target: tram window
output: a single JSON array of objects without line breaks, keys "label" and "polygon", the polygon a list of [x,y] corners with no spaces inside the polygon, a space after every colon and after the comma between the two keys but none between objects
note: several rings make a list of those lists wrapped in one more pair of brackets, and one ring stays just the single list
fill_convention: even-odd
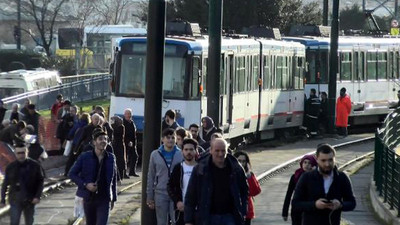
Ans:
[{"label": "tram window", "polygon": [[196,98],[199,97],[199,81],[200,63],[200,59],[197,57],[193,57],[192,68],[192,74],[191,91],[190,95],[192,98]]},{"label": "tram window", "polygon": [[264,68],[263,75],[263,89],[265,90],[270,88],[270,84],[271,76],[270,59],[270,58],[269,54],[268,56],[263,56],[263,64]]},{"label": "tram window", "polygon": [[322,51],[322,49],[320,53],[319,66],[320,77],[319,82],[322,83],[328,83],[329,71],[328,66],[329,62],[328,58],[328,51]]},{"label": "tram window", "polygon": [[226,94],[225,83],[225,69],[226,65],[225,64],[224,55],[222,54],[220,58],[220,95]]},{"label": "tram window", "polygon": [[363,81],[364,79],[364,60],[365,62],[364,56],[364,52],[355,52],[354,55],[354,67],[355,75],[354,80],[359,81]]},{"label": "tram window", "polygon": [[316,83],[316,52],[314,51],[309,51],[307,55],[308,69],[308,71],[306,75],[306,79],[307,83]]},{"label": "tram window", "polygon": [[378,79],[387,79],[387,52],[380,52],[376,55],[378,56],[377,71]]},{"label": "tram window", "polygon": [[203,95],[206,95],[207,85],[207,74],[208,62],[208,58],[205,58],[203,62],[203,68],[202,72],[203,72],[202,78],[203,90]]},{"label": "tram window", "polygon": [[351,57],[351,53],[349,52],[342,52],[340,55],[340,68],[341,80],[344,81],[351,81],[351,73],[352,75],[351,66],[352,61]]},{"label": "tram window", "polygon": [[289,57],[285,56],[282,59],[282,89],[288,89],[289,87],[289,73],[288,68],[289,70],[288,63],[289,59],[287,58]]},{"label": "tram window", "polygon": [[377,56],[376,52],[368,52],[367,55],[367,79],[370,80],[375,80],[377,79],[376,74],[377,69],[376,67],[377,63],[376,56]]},{"label": "tram window", "polygon": [[282,81],[283,65],[283,58],[282,56],[278,56],[276,59],[276,89],[281,89],[282,87]]},{"label": "tram window", "polygon": [[393,66],[393,77],[395,78],[399,78],[399,51],[395,51],[394,55]]},{"label": "tram window", "polygon": [[242,56],[237,58],[236,69],[236,78],[237,92],[241,92],[245,91],[245,84],[246,86],[245,77],[245,57]]},{"label": "tram window", "polygon": [[252,90],[252,81],[251,83],[252,79],[252,56],[247,56],[246,59],[246,79],[247,83],[245,92],[246,91],[248,91]]},{"label": "tram window", "polygon": [[259,70],[259,58],[256,54],[256,56],[253,56],[253,86],[254,84],[253,89],[254,90],[258,90],[258,86]]},{"label": "tram window", "polygon": [[132,95],[144,95],[145,79],[146,56],[144,55],[137,56],[127,55],[122,55],[122,61],[121,65],[122,65],[120,78],[119,93],[123,94]]}]

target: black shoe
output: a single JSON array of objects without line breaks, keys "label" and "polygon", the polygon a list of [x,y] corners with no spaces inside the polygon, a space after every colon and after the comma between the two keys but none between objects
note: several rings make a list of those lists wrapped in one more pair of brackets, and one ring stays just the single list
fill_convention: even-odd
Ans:
[{"label": "black shoe", "polygon": [[133,173],[128,175],[135,177],[140,177],[140,175],[136,173]]},{"label": "black shoe", "polygon": [[124,174],[123,178],[126,179],[130,179],[130,177],[126,174]]}]

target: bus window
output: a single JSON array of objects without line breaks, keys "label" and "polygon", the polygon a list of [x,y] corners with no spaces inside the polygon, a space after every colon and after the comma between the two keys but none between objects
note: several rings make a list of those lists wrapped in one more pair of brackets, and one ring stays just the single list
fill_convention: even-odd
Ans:
[{"label": "bus window", "polygon": [[387,52],[379,52],[377,55],[377,71],[378,79],[387,79]]},{"label": "bus window", "polygon": [[271,76],[270,60],[270,56],[268,55],[264,55],[263,58],[263,64],[264,68],[263,75],[263,89],[265,90],[270,88]]},{"label": "bus window", "polygon": [[119,83],[119,93],[123,94],[132,95],[144,95],[145,79],[146,55],[135,55],[137,56],[129,55],[123,55],[122,58],[121,69],[121,73]]},{"label": "bus window", "polygon": [[352,65],[351,53],[349,52],[341,52],[340,55],[340,69],[341,81],[350,81],[352,80],[351,73],[352,75],[351,63]]},{"label": "bus window", "polygon": [[376,52],[368,52],[367,55],[367,79],[370,80],[375,80],[377,79],[376,74],[377,70],[376,69],[377,62],[376,58],[377,56]]}]

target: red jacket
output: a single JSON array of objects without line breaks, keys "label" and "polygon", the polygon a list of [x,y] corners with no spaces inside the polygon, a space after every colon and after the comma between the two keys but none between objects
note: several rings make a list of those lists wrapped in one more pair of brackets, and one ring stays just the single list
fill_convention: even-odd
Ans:
[{"label": "red jacket", "polygon": [[337,99],[336,108],[336,127],[347,127],[348,123],[348,117],[351,111],[351,101],[349,96],[347,95],[343,96],[345,97],[340,97]]},{"label": "red jacket", "polygon": [[249,188],[248,203],[248,208],[246,217],[247,219],[251,219],[255,218],[254,208],[253,201],[252,197],[253,197],[261,193],[261,189],[260,185],[255,176],[252,172],[251,175],[249,178],[247,178]]}]

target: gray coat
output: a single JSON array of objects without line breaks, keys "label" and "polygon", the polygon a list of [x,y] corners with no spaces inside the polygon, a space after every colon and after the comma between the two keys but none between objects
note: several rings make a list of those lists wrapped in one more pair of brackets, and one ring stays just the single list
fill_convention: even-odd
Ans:
[{"label": "gray coat", "polygon": [[154,196],[157,192],[157,194],[163,194],[168,196],[167,187],[168,182],[173,169],[176,165],[183,161],[183,157],[180,149],[175,146],[177,150],[174,155],[172,161],[171,166],[172,167],[168,168],[167,164],[161,152],[162,145],[159,149],[154,150],[151,154],[150,158],[148,174],[147,189],[147,200],[154,200]]}]

